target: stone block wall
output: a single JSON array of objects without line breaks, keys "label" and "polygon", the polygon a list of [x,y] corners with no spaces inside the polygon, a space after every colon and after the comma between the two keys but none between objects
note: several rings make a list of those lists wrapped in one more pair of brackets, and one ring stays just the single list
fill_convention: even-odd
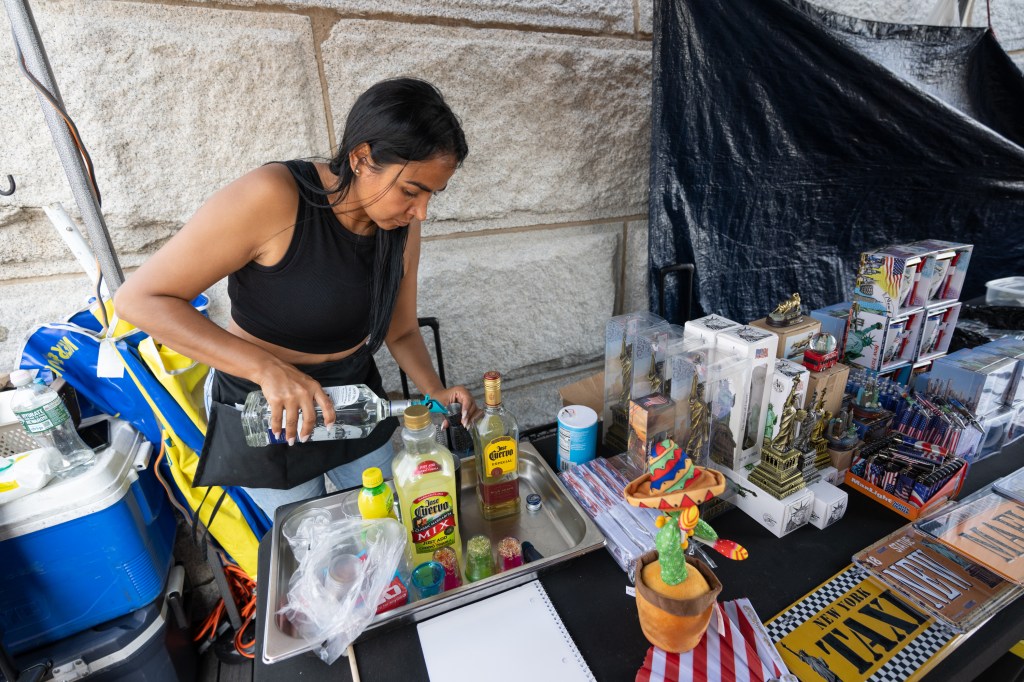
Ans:
[{"label": "stone block wall", "polygon": [[[269,160],[329,155],[355,95],[380,78],[417,75],[437,83],[463,121],[472,151],[444,194],[432,202],[421,263],[419,314],[439,318],[449,382],[465,383],[479,393],[481,373],[492,368],[505,372],[507,400],[525,427],[552,421],[559,404],[556,388],[598,369],[604,323],[611,314],[646,308],[647,208],[653,2],[644,0],[30,0],[59,86],[96,164],[105,218],[122,265],[129,273],[172,235],[210,194],[237,176]],[[0,21],[0,176],[13,173],[20,185],[15,196],[0,201],[0,368],[15,365],[23,336],[36,324],[61,319],[82,305],[92,288],[43,215],[42,207],[58,201],[78,215],[34,93],[17,71],[5,14]],[[822,0],[823,5],[860,16],[894,21],[923,19],[932,0]],[[1024,0],[993,2],[992,17],[998,36],[1020,65],[1024,63]],[[224,283],[213,288],[212,316],[223,323],[227,315]],[[388,386],[398,389],[398,370],[384,352],[379,360]],[[983,3],[973,19],[984,21]]]}]

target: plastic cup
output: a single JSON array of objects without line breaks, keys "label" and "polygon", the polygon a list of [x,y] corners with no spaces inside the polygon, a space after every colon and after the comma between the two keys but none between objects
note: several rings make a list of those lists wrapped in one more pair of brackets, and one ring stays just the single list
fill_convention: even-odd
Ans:
[{"label": "plastic cup", "polygon": [[289,545],[296,560],[301,562],[308,552],[313,542],[319,534],[327,529],[332,519],[332,515],[328,510],[320,508],[311,508],[290,515],[284,521],[281,530],[282,535]]},{"label": "plastic cup", "polygon": [[443,566],[435,561],[429,561],[420,564],[413,569],[410,581],[418,600],[422,600],[441,593],[443,589],[446,572]]},{"label": "plastic cup", "polygon": [[333,598],[340,601],[360,582],[360,560],[356,555],[341,553],[331,557],[326,568],[324,579],[324,586],[327,593]]},{"label": "plastic cup", "polygon": [[462,585],[461,572],[457,555],[454,549],[450,547],[442,547],[434,552],[433,559],[442,565],[445,570],[444,590],[447,591],[454,589]]},{"label": "plastic cup", "polygon": [[511,537],[506,537],[499,541],[497,548],[499,567],[499,571],[508,571],[523,565],[523,557],[521,545],[518,539]]},{"label": "plastic cup", "polygon": [[490,540],[486,536],[478,535],[473,537],[468,541],[466,551],[466,578],[468,582],[474,582],[488,577],[493,574],[493,563]]}]

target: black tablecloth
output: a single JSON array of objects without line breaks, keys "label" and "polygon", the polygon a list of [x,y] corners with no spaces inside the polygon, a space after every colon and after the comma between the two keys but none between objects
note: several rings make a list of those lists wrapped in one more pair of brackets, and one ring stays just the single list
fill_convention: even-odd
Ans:
[{"label": "black tablecloth", "polygon": [[[807,525],[779,539],[737,509],[712,520],[720,536],[734,540],[747,547],[751,558],[740,563],[721,558],[715,571],[723,585],[720,601],[748,597],[765,621],[848,565],[853,554],[903,525],[908,521],[846,486],[850,502],[844,518],[824,531]],[[627,578],[604,549],[575,560],[541,577],[541,581],[569,631],[598,680],[621,681],[634,679],[649,645],[640,631],[634,599],[626,595]],[[926,677],[927,682],[946,680],[973,680],[1024,636],[1024,600],[1019,600],[999,613],[955,650]],[[415,626],[407,626],[380,635],[355,646],[361,680],[365,682],[424,681],[428,679]],[[262,641],[259,637],[254,678],[255,682],[280,682],[286,680],[351,680],[348,659],[342,658],[329,668],[310,653],[268,666],[261,661]],[[1024,465],[1024,442],[1019,442],[1002,453],[971,466],[961,497]],[[554,460],[555,438],[544,438],[534,444],[551,464]],[[269,569],[269,536],[260,545],[259,572],[264,575]],[[257,619],[265,612],[265,581],[259,581]],[[257,633],[262,633],[262,623],[257,623]]]}]

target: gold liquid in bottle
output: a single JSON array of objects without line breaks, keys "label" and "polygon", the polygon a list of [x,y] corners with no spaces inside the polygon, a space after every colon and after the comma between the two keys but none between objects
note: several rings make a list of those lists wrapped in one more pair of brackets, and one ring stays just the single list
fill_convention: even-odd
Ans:
[{"label": "gold liquid in bottle", "polygon": [[489,372],[484,375],[485,404],[483,416],[473,425],[472,433],[478,474],[477,490],[483,519],[492,520],[520,512],[519,477],[518,469],[519,461],[518,445],[519,429],[515,417],[502,405],[501,392],[501,375],[497,372]]}]

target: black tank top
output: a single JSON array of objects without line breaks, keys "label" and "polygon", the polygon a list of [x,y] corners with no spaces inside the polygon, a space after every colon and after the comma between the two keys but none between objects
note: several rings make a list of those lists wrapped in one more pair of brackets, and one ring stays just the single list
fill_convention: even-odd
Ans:
[{"label": "black tank top", "polygon": [[259,339],[299,352],[324,354],[339,352],[360,345],[369,334],[369,316],[375,237],[353,234],[341,224],[323,196],[311,192],[303,186],[302,179],[313,186],[323,188],[319,174],[313,163],[300,160],[284,162],[298,183],[299,203],[292,240],[283,258],[271,267],[252,262],[228,276],[228,295],[231,302],[231,316],[238,326]]}]

